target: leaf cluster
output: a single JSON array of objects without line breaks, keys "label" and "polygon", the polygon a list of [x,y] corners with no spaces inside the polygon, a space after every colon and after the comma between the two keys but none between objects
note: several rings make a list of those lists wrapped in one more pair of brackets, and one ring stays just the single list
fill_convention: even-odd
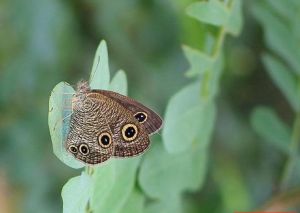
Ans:
[{"label": "leaf cluster", "polygon": [[264,39],[268,49],[262,55],[262,61],[271,79],[281,92],[295,114],[295,118],[292,127],[286,124],[277,114],[273,108],[264,106],[257,107],[252,114],[251,119],[252,125],[255,130],[262,138],[276,149],[282,152],[288,159],[286,164],[279,184],[281,189],[284,190],[299,183],[299,157],[298,150],[300,137],[299,132],[300,125],[299,121],[300,99],[300,60],[300,47],[299,43],[300,33],[300,28],[296,17],[299,17],[299,11],[300,5],[299,1],[290,0],[284,1],[278,1],[266,0],[255,3],[252,9],[254,16],[263,27]]}]

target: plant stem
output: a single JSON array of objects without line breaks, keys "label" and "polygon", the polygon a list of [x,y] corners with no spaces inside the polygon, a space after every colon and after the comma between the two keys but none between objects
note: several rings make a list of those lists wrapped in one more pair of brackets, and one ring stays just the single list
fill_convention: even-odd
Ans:
[{"label": "plant stem", "polygon": [[[218,38],[217,36],[216,42],[211,55],[212,59],[216,62],[218,59],[220,55],[224,42],[226,34],[226,27],[224,26],[222,26],[219,31]],[[209,99],[210,93],[209,88],[212,75],[211,70],[208,70],[204,73],[201,88],[201,93],[200,91],[201,98],[205,101],[207,101]],[[231,10],[232,5],[234,0],[229,0],[226,2],[229,10]]]},{"label": "plant stem", "polygon": [[[297,163],[299,151],[300,135],[300,113],[299,106],[296,112],[296,117],[293,124],[292,131],[291,141],[289,146],[290,152],[290,156],[289,154],[288,159],[284,167],[283,174],[281,179],[280,188],[281,190],[285,190],[288,186],[289,181],[290,181],[293,174],[293,170],[295,169],[295,164]],[[298,76],[297,87],[297,97],[296,97],[299,101],[300,91],[300,79]]]},{"label": "plant stem", "polygon": [[[210,82],[212,75],[212,70],[208,70],[204,73],[201,87],[201,98],[205,101],[207,101],[209,99],[210,95]],[[226,30],[224,26],[220,28],[219,34],[216,41],[213,51],[211,56],[215,62],[217,61],[221,51],[224,41],[226,33]]]},{"label": "plant stem", "polygon": [[212,57],[215,61],[218,58],[222,48],[225,38],[226,34],[226,30],[224,26],[222,28],[221,26],[219,33],[214,49],[212,53]]},{"label": "plant stem", "polygon": [[[94,172],[94,168],[93,168],[90,166],[86,166],[85,169],[86,173],[90,176],[92,176]],[[90,207],[90,201],[88,201],[86,205],[85,212],[88,213],[92,213],[93,212]]]},{"label": "plant stem", "polygon": [[294,122],[293,127],[290,145],[289,147],[290,149],[290,154],[288,157],[288,159],[285,166],[284,167],[283,173],[280,185],[280,189],[283,190],[287,188],[288,186],[288,184],[293,174],[294,166],[294,165],[296,162],[298,154],[298,151],[300,139],[300,113],[299,111],[296,115],[296,118]]},{"label": "plant stem", "polygon": [[94,172],[94,168],[91,167],[91,166],[87,166],[85,167],[86,173],[91,176],[92,176]]}]

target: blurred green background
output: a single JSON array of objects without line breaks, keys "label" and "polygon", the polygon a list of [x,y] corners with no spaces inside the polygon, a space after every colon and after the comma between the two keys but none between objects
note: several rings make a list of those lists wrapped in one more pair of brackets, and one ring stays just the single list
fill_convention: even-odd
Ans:
[{"label": "blurred green background", "polygon": [[[163,115],[168,101],[172,95],[190,81],[183,73],[190,67],[181,48],[183,43],[195,48],[204,48],[204,36],[207,31],[216,32],[213,27],[199,23],[185,15],[185,6],[196,1],[188,0],[162,1],[156,0],[128,0],[116,1],[102,0],[98,1],[86,0],[81,1],[35,0],[20,1],[14,0],[0,0],[0,169],[0,212],[61,212],[62,204],[60,193],[64,183],[79,172],[64,165],[53,154],[47,122],[49,96],[52,89],[59,81],[66,81],[74,84],[81,79],[88,79],[95,51],[101,39],[107,40],[111,72],[121,68],[125,70],[128,76],[130,96],[144,103]],[[233,208],[246,207],[250,209],[258,209],[269,201],[281,194],[279,183],[288,157],[262,138],[258,136],[251,125],[250,116],[255,108],[260,105],[270,106],[288,126],[292,126],[295,118],[295,114],[285,97],[269,75],[261,59],[261,54],[269,49],[264,34],[265,26],[262,17],[253,12],[258,2],[267,2],[265,8],[277,8],[270,1],[252,0],[243,0],[243,16],[244,20],[242,33],[237,37],[227,37],[223,50],[225,54],[225,68],[222,75],[217,103],[218,113],[211,146],[207,173],[203,188],[199,192],[185,194],[186,212],[230,212]],[[278,198],[280,206],[290,202],[292,207],[298,206],[300,194],[297,190],[300,180],[296,179],[287,190],[288,194]],[[290,4],[296,15],[291,18],[299,21],[300,8],[296,1],[274,0],[283,4]],[[295,21],[294,25],[297,37],[296,43],[291,43],[300,49],[300,24]],[[284,12],[274,15],[280,20],[288,21]],[[282,44],[289,41],[289,36]]]}]

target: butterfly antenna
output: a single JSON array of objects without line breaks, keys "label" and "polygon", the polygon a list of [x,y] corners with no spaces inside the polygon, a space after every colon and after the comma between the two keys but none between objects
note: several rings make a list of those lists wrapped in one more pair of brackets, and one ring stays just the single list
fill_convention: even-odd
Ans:
[{"label": "butterfly antenna", "polygon": [[62,121],[63,121],[69,117],[73,114],[73,112],[71,113],[62,119]]},{"label": "butterfly antenna", "polygon": [[67,95],[73,95],[77,93],[75,92],[71,92],[69,93],[62,93],[60,94]]}]

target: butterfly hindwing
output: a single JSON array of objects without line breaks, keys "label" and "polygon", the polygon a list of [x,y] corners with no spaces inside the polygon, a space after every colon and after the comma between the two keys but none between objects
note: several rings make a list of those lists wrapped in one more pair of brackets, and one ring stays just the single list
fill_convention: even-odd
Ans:
[{"label": "butterfly hindwing", "polygon": [[106,119],[103,115],[106,109],[103,104],[105,103],[104,100],[95,100],[91,98],[85,98],[83,99],[74,99],[73,106],[73,112],[70,121],[70,130],[67,138],[66,145],[66,149],[75,156],[74,157],[85,163],[90,164],[98,164],[103,162],[107,160],[112,156],[114,152],[113,139],[113,135],[111,131],[110,126],[107,124]]},{"label": "butterfly hindwing", "polygon": [[122,119],[122,121],[120,121],[119,125],[112,125],[112,131],[115,132],[114,137],[114,153],[113,155],[117,157],[129,157],[138,155],[144,152],[148,147],[150,143],[148,134],[145,131],[142,125],[139,124],[136,120],[131,118],[131,120],[129,116],[126,116],[126,119]]},{"label": "butterfly hindwing", "polygon": [[138,122],[132,115],[131,111],[130,111],[111,98],[99,93],[95,93],[91,92],[88,96],[95,100],[102,100],[100,104],[102,108],[106,109],[102,113],[100,117],[104,117],[106,122],[109,126],[112,133],[112,138],[114,150],[113,152],[113,156],[118,157],[129,157],[138,155],[144,152],[148,147],[150,142],[148,134],[145,129],[145,127]]}]

